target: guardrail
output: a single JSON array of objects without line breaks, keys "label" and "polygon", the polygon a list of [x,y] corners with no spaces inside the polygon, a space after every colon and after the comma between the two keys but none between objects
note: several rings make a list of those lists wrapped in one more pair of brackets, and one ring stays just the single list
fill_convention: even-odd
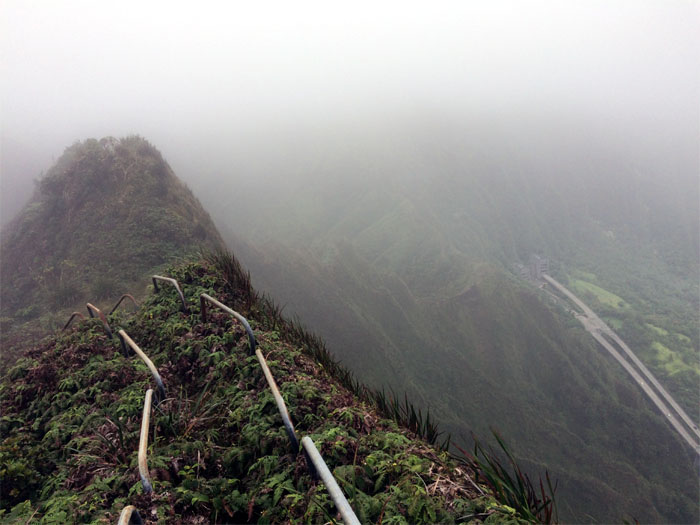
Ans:
[{"label": "guardrail", "polygon": [[102,323],[105,330],[110,339],[113,338],[113,333],[109,324],[105,316],[101,311],[101,310],[89,302],[85,305],[91,318],[94,318],[96,313],[97,314]]},{"label": "guardrail", "polygon": [[347,525],[360,525],[359,521],[322,457],[311,438],[307,436],[302,438],[302,445],[306,453],[306,457],[310,458],[313,468],[323,481],[332,499],[339,511],[343,522]]},{"label": "guardrail", "polygon": [[[313,478],[322,480],[346,525],[359,525],[359,521],[311,438],[307,436],[303,437],[300,443],[286,405],[264,356],[257,346],[257,341],[248,320],[243,316],[204,292],[200,296],[201,316],[202,322],[207,322],[207,303],[214,305],[238,320],[244,327],[248,336],[250,355],[256,355],[268,385],[272,393],[294,451],[302,450],[306,458],[309,470]],[[149,494],[154,492],[147,462],[148,437],[153,397],[153,389],[149,388],[145,393],[138,452],[138,467],[144,493]],[[123,354],[128,357],[130,347],[148,367],[157,385],[158,393],[156,404],[164,400],[166,396],[164,384],[154,364],[124,330],[120,329],[117,333]],[[118,525],[143,524],[143,520],[134,506],[130,505],[121,510]],[[159,291],[157,281],[169,282],[174,286],[180,298],[183,312],[188,312],[186,301],[177,281],[172,278],[156,275],[152,276],[155,292]],[[102,322],[106,332],[112,338],[113,334],[108,322],[103,313],[91,303],[87,303],[87,308],[91,318],[98,316]],[[109,316],[117,309],[124,299],[129,299],[138,307],[134,297],[125,293],[110,312]],[[66,330],[76,316],[84,320],[84,316],[78,312],[74,312],[64,327]]]},{"label": "guardrail", "polygon": [[130,299],[134,306],[134,307],[138,308],[138,304],[137,302],[131,294],[123,294],[115,305],[110,311],[107,315],[112,315],[120,305],[123,301],[123,300],[127,298]]},{"label": "guardrail", "polygon": [[67,322],[64,326],[62,330],[64,330],[64,331],[68,328],[75,317],[80,317],[81,320],[85,320],[85,318],[82,313],[76,311],[71,314],[71,316]]},{"label": "guardrail", "polygon": [[[111,338],[113,338],[113,334],[107,319],[108,316],[112,315],[125,299],[131,300],[135,307],[138,308],[138,304],[134,297],[130,294],[123,294],[115,305],[105,317],[102,311],[91,303],[87,303],[86,307],[91,318],[94,318],[94,314],[96,313],[102,322],[105,330]],[[82,320],[86,319],[80,312],[74,311],[71,316],[64,326],[62,330],[66,330],[77,316]]]},{"label": "guardrail", "polygon": [[119,518],[118,525],[143,525],[143,521],[137,509],[132,505],[127,505],[122,511]]},{"label": "guardrail", "polygon": [[153,376],[159,391],[159,397],[157,400],[157,404],[164,400],[166,396],[165,388],[161,378],[154,364],[148,357],[130,337],[123,329],[119,329],[118,335],[121,343],[122,351],[125,356],[128,356],[128,351],[127,347],[130,347],[141,359],[147,365]]},{"label": "guardrail", "polygon": [[138,464],[140,476],[144,492],[148,494],[153,491],[150,475],[148,470],[147,459],[148,438],[153,389],[147,389],[145,396],[138,453]]},{"label": "guardrail", "polygon": [[205,293],[201,293],[200,300],[202,322],[206,322],[207,314],[206,304],[208,302],[216,306],[240,321],[243,325],[248,335],[249,341],[249,350],[251,354],[255,353],[263,371],[264,375],[271,390],[294,450],[299,450],[299,442],[295,430],[284,401],[281,395],[264,357],[258,348],[256,350],[257,342],[250,326],[246,318],[237,312]]},{"label": "guardrail", "polygon": [[184,296],[183,292],[182,292],[178,283],[175,279],[167,277],[157,275],[153,275],[152,280],[154,287],[154,291],[156,294],[159,290],[158,286],[157,281],[162,281],[167,282],[173,285],[179,295],[182,305],[182,310],[185,314],[189,312]]},{"label": "guardrail", "polygon": [[299,451],[299,444],[293,424],[291,420],[285,403],[281,395],[264,357],[260,349],[256,349],[256,355],[263,371],[264,375],[271,390],[289,437],[292,446],[295,451]]},{"label": "guardrail", "polygon": [[[237,312],[204,292],[200,297],[202,322],[206,322],[206,303],[208,302],[218,307],[231,315],[241,322],[245,328],[249,338],[249,347],[251,354],[254,352],[261,366],[264,375],[271,390],[294,451],[299,451],[299,442],[287,408],[261,350],[256,348],[257,342],[247,319]],[[307,460],[307,464],[312,475],[317,480],[319,476],[326,486],[331,497],[339,511],[345,525],[360,525],[360,523],[312,440],[307,436],[302,439],[303,450]]]},{"label": "guardrail", "polygon": [[202,320],[202,322],[206,322],[207,309],[206,304],[208,302],[216,306],[232,316],[242,323],[248,335],[249,341],[249,351],[250,355],[254,355],[257,344],[254,334],[246,318],[214,298],[203,292],[200,296],[200,305]]}]

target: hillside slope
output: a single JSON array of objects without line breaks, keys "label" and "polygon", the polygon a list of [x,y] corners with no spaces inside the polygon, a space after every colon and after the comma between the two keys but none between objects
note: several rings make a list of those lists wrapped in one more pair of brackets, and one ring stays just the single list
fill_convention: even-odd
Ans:
[{"label": "hillside slope", "polygon": [[[2,232],[0,251],[0,274],[2,278],[2,300],[0,306],[4,350],[18,343],[22,344],[32,334],[41,335],[56,327],[70,309],[83,309],[86,300],[113,303],[124,292],[141,293],[144,277],[153,269],[202,247],[221,247],[221,239],[211,219],[194,195],[174,174],[157,149],[139,136],[122,139],[106,138],[99,141],[92,139],[70,146],[39,182],[32,200]],[[62,314],[57,318],[49,313],[57,310]]]},{"label": "hillside slope", "polygon": [[[360,399],[338,381],[344,374],[327,356],[322,366],[311,355],[324,356],[318,341],[279,316],[279,309],[251,289],[248,277],[232,257],[220,254],[201,262],[184,264],[168,272],[181,283],[191,313],[182,313],[176,293],[170,286],[149,297],[136,315],[111,317],[112,327],[123,327],[156,364],[168,392],[165,400],[153,411],[148,462],[155,492],[144,495],[138,475],[136,454],[144,393],[153,383],[147,368],[134,356],[126,358],[119,351],[118,343],[105,335],[100,324],[90,320],[30,351],[9,373],[0,386],[2,437],[0,460],[3,485],[0,518],[19,523],[31,519],[47,523],[72,521],[114,522],[124,505],[133,504],[147,520],[190,523],[327,522],[337,514],[322,484],[310,479],[303,455],[292,450],[269,389],[255,358],[249,355],[247,333],[225,313],[211,312],[207,323],[201,322],[198,298],[202,292],[210,294],[247,316],[259,345],[279,385],[299,436],[308,435],[314,440],[362,523],[521,522],[514,510],[493,500],[472,480],[479,479],[467,464],[455,464],[450,457],[378,413],[367,397]],[[355,392],[367,392],[354,383]]]},{"label": "hillside slope", "polygon": [[[700,514],[696,499],[699,481],[692,451],[677,440],[654,406],[580,327],[574,318],[539,298],[537,289],[517,280],[509,269],[539,250],[553,259],[553,275],[575,277],[582,285],[615,293],[631,306],[623,309],[593,307],[617,326],[668,389],[691,414],[698,414],[697,251],[697,219],[687,195],[673,207],[675,193],[697,194],[697,185],[683,169],[671,175],[662,200],[654,200],[657,177],[664,171],[643,159],[607,158],[607,149],[569,147],[568,162],[547,163],[555,154],[536,159],[504,149],[481,152],[478,142],[436,135],[428,146],[419,140],[377,154],[363,142],[348,142],[347,151],[308,165],[317,171],[304,180],[285,177],[282,189],[246,187],[254,207],[213,205],[225,238],[254,276],[256,284],[325,337],[333,353],[370,385],[388,384],[430,409],[454,436],[487,435],[489,426],[496,426],[511,443],[517,457],[540,469],[544,466],[560,480],[559,507],[563,520],[612,522],[631,516],[650,522],[694,523]],[[662,216],[672,222],[663,238]],[[226,224],[236,224],[236,231],[225,231]],[[607,182],[621,172],[623,181]]]},{"label": "hillside slope", "polygon": [[699,484],[693,469],[693,452],[681,442],[635,386],[575,323],[539,299],[536,293],[496,269],[482,268],[468,275],[472,284],[441,300],[420,300],[408,291],[399,275],[368,263],[346,244],[327,247],[325,264],[319,264],[304,249],[288,250],[269,244],[257,250],[237,242],[242,261],[253,270],[254,282],[317,330],[340,359],[371,386],[388,385],[400,392],[406,391],[419,406],[430,409],[445,430],[464,442],[472,432],[488,436],[490,426],[497,428],[510,443],[516,456],[533,471],[547,470],[559,481],[558,506],[562,519],[580,522],[593,518],[615,522],[631,515],[645,522],[692,523],[698,511],[693,499]]}]

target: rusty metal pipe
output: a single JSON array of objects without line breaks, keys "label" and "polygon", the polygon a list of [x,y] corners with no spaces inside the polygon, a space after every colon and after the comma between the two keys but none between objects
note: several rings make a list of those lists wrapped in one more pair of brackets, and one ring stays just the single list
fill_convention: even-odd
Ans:
[{"label": "rusty metal pipe", "polygon": [[86,307],[91,318],[94,318],[96,313],[101,321],[106,332],[109,337],[113,339],[113,333],[109,324],[105,316],[101,311],[101,310],[92,304],[87,302]]},{"label": "rusty metal pipe", "polygon": [[148,470],[147,459],[148,438],[153,389],[148,389],[145,396],[141,427],[138,454],[138,467],[144,492],[148,494],[153,491],[150,475]]},{"label": "rusty metal pipe", "polygon": [[256,349],[256,354],[268,384],[271,390],[291,442],[295,452],[299,449],[299,444],[294,427],[285,404],[274,379],[264,357],[260,349]]},{"label": "rusty metal pipe", "polygon": [[231,315],[242,323],[247,333],[249,341],[249,351],[250,355],[254,355],[257,344],[255,337],[251,328],[246,318],[214,298],[203,292],[200,296],[200,304],[201,308],[202,322],[206,322],[207,312],[207,308],[206,303],[208,302],[216,306]]},{"label": "rusty metal pipe", "polygon": [[123,294],[115,305],[108,314],[108,316],[112,314],[120,305],[125,298],[127,298],[131,300],[134,305],[135,308],[138,308],[138,304],[134,298],[131,294]]},{"label": "rusty metal pipe", "polygon": [[159,393],[159,398],[156,403],[159,403],[165,399],[166,393],[162,380],[154,364],[139,347],[129,336],[123,329],[118,332],[119,339],[120,339],[123,352],[127,355],[127,346],[134,350],[134,351],[148,367],[152,374],[157,386]]},{"label": "rusty metal pipe", "polygon": [[178,282],[173,278],[156,275],[152,275],[152,280],[154,287],[154,291],[157,293],[159,290],[157,282],[158,280],[170,283],[174,286],[180,298],[182,305],[182,311],[188,314],[189,310],[185,300],[184,295],[179,286]]},{"label": "rusty metal pipe", "polygon": [[85,317],[81,313],[76,311],[71,314],[71,316],[65,325],[62,330],[66,330],[68,328],[75,317],[80,317],[81,320],[85,320]]}]

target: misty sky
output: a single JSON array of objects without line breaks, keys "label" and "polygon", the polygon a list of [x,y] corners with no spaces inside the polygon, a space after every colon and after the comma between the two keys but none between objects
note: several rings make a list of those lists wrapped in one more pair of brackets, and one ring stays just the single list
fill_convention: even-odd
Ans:
[{"label": "misty sky", "polygon": [[46,157],[58,157],[67,145],[89,137],[143,135],[164,153],[179,175],[194,168],[197,159],[208,155],[222,159],[260,141],[286,139],[299,127],[321,122],[335,126],[368,116],[417,113],[537,115],[545,119],[573,113],[604,120],[613,117],[645,118],[664,126],[698,121],[700,113],[700,3],[689,1],[560,1],[350,2],[134,2],[3,0],[0,4],[0,100],[3,144],[18,143]]}]

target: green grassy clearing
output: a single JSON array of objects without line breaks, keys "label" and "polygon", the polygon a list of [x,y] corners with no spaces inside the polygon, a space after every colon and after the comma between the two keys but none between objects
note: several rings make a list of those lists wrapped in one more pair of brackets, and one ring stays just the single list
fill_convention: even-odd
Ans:
[{"label": "green grassy clearing", "polygon": [[603,320],[610,326],[615,330],[619,330],[622,328],[623,324],[622,320],[615,318],[607,317]]},{"label": "green grassy clearing", "polygon": [[687,364],[681,359],[680,355],[656,340],[652,345],[652,347],[656,353],[655,360],[666,370],[669,375],[673,375],[686,370],[693,370],[700,376],[700,367],[693,367]]},{"label": "green grassy clearing", "polygon": [[654,325],[650,323],[646,323],[647,326],[659,335],[664,336],[668,336],[669,332],[666,330],[660,327]]},{"label": "green grassy clearing", "polygon": [[600,303],[616,309],[624,309],[629,308],[629,304],[625,302],[622,298],[590,282],[579,279],[571,279],[571,285],[577,293],[581,293],[588,292],[594,295]]}]

